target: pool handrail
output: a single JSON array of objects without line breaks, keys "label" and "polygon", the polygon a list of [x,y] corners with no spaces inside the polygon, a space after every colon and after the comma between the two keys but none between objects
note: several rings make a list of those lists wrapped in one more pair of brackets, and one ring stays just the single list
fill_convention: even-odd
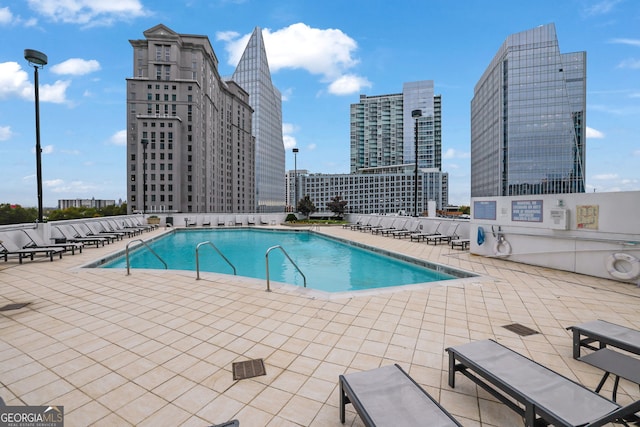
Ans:
[{"label": "pool handrail", "polygon": [[126,246],[125,253],[126,261],[127,275],[130,275],[129,249],[130,245],[135,242],[139,242],[143,244],[146,248],[160,260],[166,269],[168,269],[168,266],[164,260],[142,239],[136,239],[128,242]]},{"label": "pool handrail", "polygon": [[216,246],[210,241],[199,242],[195,249],[196,255],[196,267],[197,275],[196,280],[200,280],[199,259],[199,248],[203,245],[209,244],[232,268],[234,275],[237,275],[236,268]]},{"label": "pool handrail", "polygon": [[267,292],[271,292],[270,291],[269,264],[269,253],[274,249],[280,249],[302,276],[304,281],[304,286],[306,289],[306,276],[302,272],[295,262],[294,262],[281,245],[276,245],[267,249],[265,256],[266,262],[266,272],[267,288]]}]

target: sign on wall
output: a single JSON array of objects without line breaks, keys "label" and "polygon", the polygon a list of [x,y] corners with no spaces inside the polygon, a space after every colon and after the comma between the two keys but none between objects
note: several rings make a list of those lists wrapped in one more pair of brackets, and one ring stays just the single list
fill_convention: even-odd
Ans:
[{"label": "sign on wall", "polygon": [[599,205],[580,205],[576,207],[576,223],[578,229],[589,229],[596,230],[598,229],[599,213]]},{"label": "sign on wall", "polygon": [[496,201],[474,201],[473,210],[473,215],[474,219],[496,220]]},{"label": "sign on wall", "polygon": [[543,222],[543,200],[514,200],[511,207],[512,221],[527,222]]}]

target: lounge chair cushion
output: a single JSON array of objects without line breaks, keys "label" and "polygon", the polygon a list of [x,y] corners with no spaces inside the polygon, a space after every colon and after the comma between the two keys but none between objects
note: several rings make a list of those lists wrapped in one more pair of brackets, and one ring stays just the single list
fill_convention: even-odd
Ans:
[{"label": "lounge chair cushion", "polygon": [[[582,426],[620,408],[620,406],[577,383],[492,340],[482,340],[448,348],[447,351],[455,354],[456,359],[494,386],[518,400],[532,403],[538,414],[549,414],[563,421],[563,425]],[[550,420],[543,415],[546,420]]]},{"label": "lounge chair cushion", "polygon": [[389,426],[400,427],[404,426],[411,427],[424,425],[427,419],[429,426],[457,426],[461,425],[437,403],[410,377],[397,365],[391,365],[367,371],[357,372],[340,376],[341,387],[357,409],[366,425]]}]

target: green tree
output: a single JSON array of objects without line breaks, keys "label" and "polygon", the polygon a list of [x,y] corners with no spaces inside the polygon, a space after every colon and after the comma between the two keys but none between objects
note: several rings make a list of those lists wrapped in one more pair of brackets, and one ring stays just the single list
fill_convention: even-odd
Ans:
[{"label": "green tree", "polygon": [[310,195],[306,195],[301,199],[300,199],[297,206],[297,210],[308,218],[309,218],[309,215],[317,210],[314,204],[311,200],[309,196]]},{"label": "green tree", "polygon": [[340,219],[344,216],[345,208],[348,203],[347,201],[342,199],[343,198],[339,195],[334,196],[328,204],[327,202],[327,206],[334,214],[334,215]]},{"label": "green tree", "polygon": [[462,205],[459,208],[460,211],[464,214],[470,214],[470,206]]},{"label": "green tree", "polygon": [[36,208],[23,208],[22,206],[15,204],[4,203],[0,205],[0,225],[27,223],[35,222],[39,216]]}]

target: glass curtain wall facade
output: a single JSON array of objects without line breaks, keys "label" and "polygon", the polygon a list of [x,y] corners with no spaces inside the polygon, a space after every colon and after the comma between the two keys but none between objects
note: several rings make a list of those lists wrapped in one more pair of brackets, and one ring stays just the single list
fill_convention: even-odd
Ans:
[{"label": "glass curtain wall facade", "polygon": [[350,105],[350,170],[352,174],[362,168],[390,166],[415,162],[415,120],[412,116],[412,111],[419,108],[423,114],[418,120],[418,168],[436,168],[441,171],[441,148],[442,144],[441,121],[441,95],[434,95],[434,82],[430,80],[404,83],[402,93],[376,96],[360,95],[360,103]]},{"label": "glass curtain wall facade", "polygon": [[474,89],[474,95],[471,104],[471,197],[585,192],[586,72],[586,52],[560,53],[554,24],[549,24],[509,36],[500,48]]},{"label": "glass curtain wall facade", "polygon": [[421,110],[422,116],[417,119],[418,129],[418,168],[436,168],[441,171],[441,97],[434,95],[434,83],[431,79],[422,81],[403,83],[403,98],[404,140],[403,153],[404,163],[415,163],[415,124],[416,119],[412,117],[412,111]]},{"label": "glass curtain wall facade", "polygon": [[285,154],[282,129],[282,106],[281,93],[272,83],[266,52],[260,27],[256,27],[251,36],[233,75],[232,80],[238,84],[250,94],[249,103],[254,110],[252,130],[256,141],[255,164],[256,212],[283,212],[285,208]]}]

